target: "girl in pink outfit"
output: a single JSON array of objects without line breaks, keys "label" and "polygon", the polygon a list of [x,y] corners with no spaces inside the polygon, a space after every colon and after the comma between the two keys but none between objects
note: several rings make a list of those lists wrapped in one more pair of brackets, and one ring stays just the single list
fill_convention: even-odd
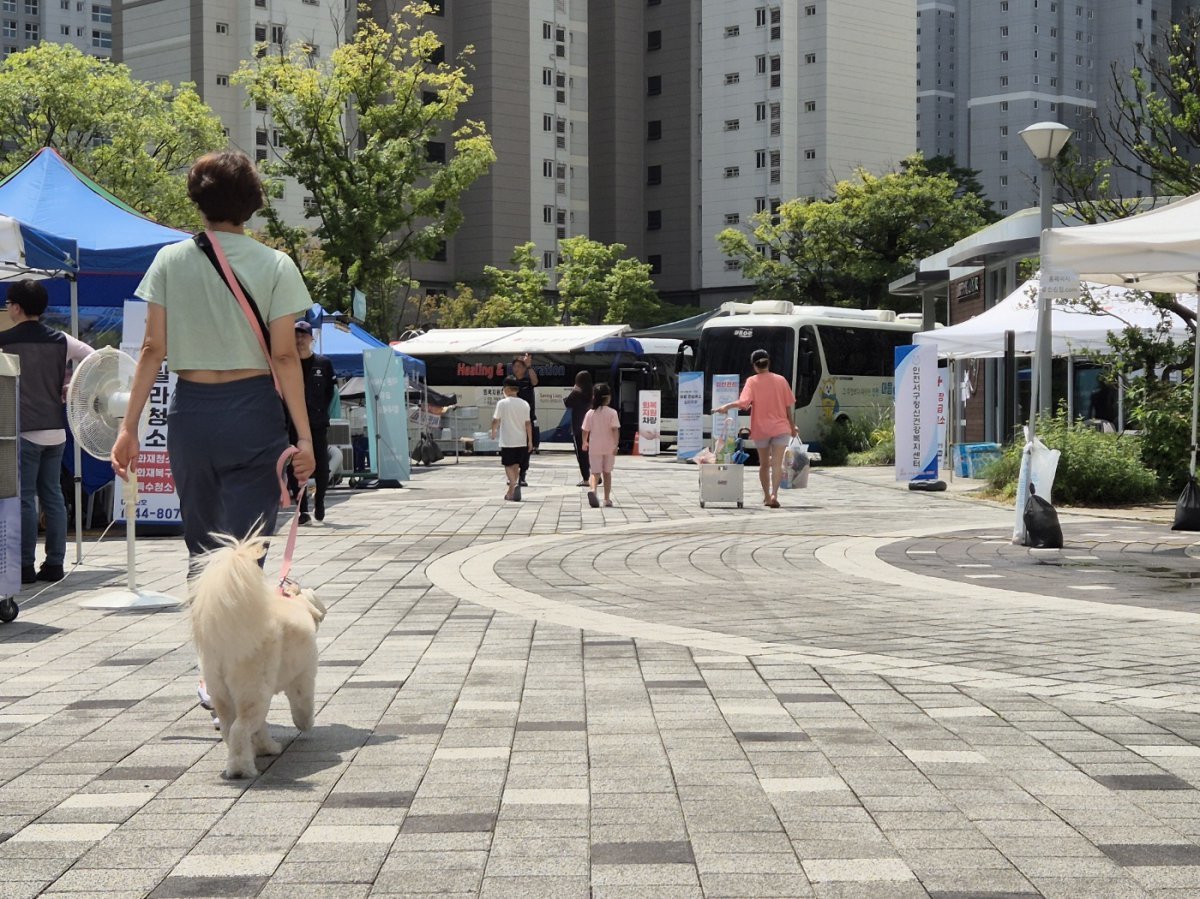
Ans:
[{"label": "girl in pink outfit", "polygon": [[589,505],[593,508],[599,507],[600,503],[596,493],[597,484],[602,480],[604,488],[604,506],[609,507],[614,506],[611,497],[613,467],[618,446],[620,425],[617,412],[610,407],[611,391],[607,384],[597,384],[593,389],[593,408],[585,414],[582,427],[584,451],[588,453],[590,468],[589,489],[587,495]]},{"label": "girl in pink outfit", "polygon": [[769,354],[760,348],[752,353],[751,361],[756,373],[747,380],[738,400],[715,408],[714,413],[723,413],[734,407],[744,410],[749,409],[751,417],[750,435],[759,452],[759,475],[764,497],[764,505],[779,509],[777,494],[782,476],[785,449],[791,437],[799,435],[793,420],[795,398],[788,381],[782,376],[769,371]]}]

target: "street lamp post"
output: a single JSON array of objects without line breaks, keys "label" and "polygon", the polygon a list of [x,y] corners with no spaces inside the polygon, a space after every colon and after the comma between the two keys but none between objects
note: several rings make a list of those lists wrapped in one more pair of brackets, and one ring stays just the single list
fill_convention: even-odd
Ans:
[{"label": "street lamp post", "polygon": [[[1039,192],[1040,225],[1039,254],[1044,271],[1045,260],[1042,254],[1045,231],[1052,226],[1051,188],[1053,181],[1052,168],[1054,161],[1070,139],[1073,130],[1059,122],[1047,121],[1033,124],[1020,132],[1020,136],[1040,165]],[[1039,413],[1048,414],[1052,413],[1051,370],[1052,356],[1051,301],[1039,287],[1037,308],[1038,312],[1030,398],[1029,437],[1031,442],[1036,432],[1036,418]]]}]

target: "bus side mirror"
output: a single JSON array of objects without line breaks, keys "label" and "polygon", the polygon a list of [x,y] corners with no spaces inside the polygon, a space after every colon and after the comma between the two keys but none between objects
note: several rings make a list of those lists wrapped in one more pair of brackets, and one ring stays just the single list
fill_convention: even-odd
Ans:
[{"label": "bus side mirror", "polygon": [[814,353],[810,352],[800,352],[798,355],[798,374],[802,377],[813,377],[817,374]]}]

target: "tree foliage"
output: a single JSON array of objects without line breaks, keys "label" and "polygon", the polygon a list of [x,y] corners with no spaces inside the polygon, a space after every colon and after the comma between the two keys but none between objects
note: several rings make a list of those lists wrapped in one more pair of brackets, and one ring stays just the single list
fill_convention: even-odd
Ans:
[{"label": "tree foliage", "polygon": [[650,265],[625,256],[626,244],[604,244],[581,235],[559,241],[561,262],[558,268],[558,288],[561,304],[575,324],[628,324],[641,325],[656,319],[660,305],[650,274]]},{"label": "tree foliage", "polygon": [[202,101],[191,84],[148,83],[134,79],[126,66],[89,55],[70,45],[46,42],[7,56],[0,67],[0,170],[7,175],[43,147],[53,147],[63,158],[137,210],[165,224],[182,228],[198,225],[198,216],[186,193],[185,173],[196,157],[227,144],[220,121]]},{"label": "tree foliage", "polygon": [[[266,210],[267,231],[285,243],[302,269],[313,295],[328,306],[345,308],[352,285],[368,294],[368,324],[378,332],[391,333],[396,325],[389,298],[396,285],[408,282],[408,269],[413,261],[433,258],[464,220],[458,198],[496,159],[483,123],[459,120],[461,109],[473,93],[467,78],[468,46],[453,62],[441,61],[442,42],[424,23],[433,7],[415,1],[381,25],[363,5],[353,34],[326,59],[318,58],[306,44],[295,43],[284,53],[263,53],[241,67],[234,77],[258,108],[264,109],[281,137],[283,152],[264,169],[275,176],[293,178],[311,199],[305,213],[314,226],[310,231],[285,225],[274,205]],[[330,272],[309,269],[304,259],[313,239],[330,263]]]},{"label": "tree foliage", "polygon": [[531,241],[515,248],[510,261],[514,268],[502,269],[488,265],[484,270],[484,278],[489,293],[476,315],[474,325],[479,327],[516,326],[545,326],[557,323],[555,311],[547,298],[548,274],[540,269],[535,255],[536,245]]},{"label": "tree foliage", "polygon": [[950,245],[986,224],[984,200],[975,192],[961,192],[958,183],[948,174],[929,172],[920,154],[904,159],[900,170],[877,176],[859,168],[853,178],[836,183],[833,196],[826,200],[790,200],[773,213],[769,209],[753,218],[750,232],[732,228],[722,231],[716,238],[725,254],[740,261],[743,274],[755,283],[759,297],[811,304],[879,308],[897,301],[887,293],[889,282],[911,271],[917,261]]}]

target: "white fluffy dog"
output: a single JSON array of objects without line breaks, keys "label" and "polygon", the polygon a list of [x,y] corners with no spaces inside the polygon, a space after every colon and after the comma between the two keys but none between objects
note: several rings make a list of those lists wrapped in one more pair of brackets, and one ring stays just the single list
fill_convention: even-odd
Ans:
[{"label": "white fluffy dog", "polygon": [[310,589],[282,596],[265,579],[258,561],[266,552],[266,539],[256,534],[244,540],[222,537],[226,545],[212,552],[205,567],[192,585],[190,606],[192,631],[201,669],[229,753],[224,778],[256,777],[255,755],[277,755],[282,747],[268,735],[266,720],[272,697],[281,691],[288,696],[293,723],[301,732],[312,728],[318,656],[315,634],[326,610]]}]

